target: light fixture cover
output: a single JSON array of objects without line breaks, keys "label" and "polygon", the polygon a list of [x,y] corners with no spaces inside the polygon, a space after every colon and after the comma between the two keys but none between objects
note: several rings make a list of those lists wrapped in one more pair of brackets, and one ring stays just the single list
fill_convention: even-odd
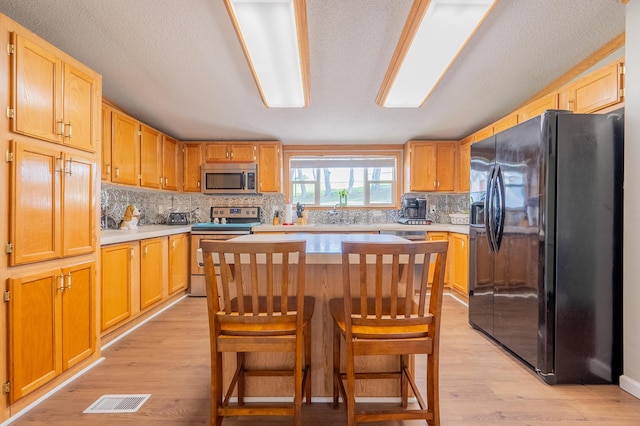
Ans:
[{"label": "light fixture cover", "polygon": [[385,107],[420,107],[439,80],[494,5],[495,0],[415,0],[377,99],[378,104]]},{"label": "light fixture cover", "polygon": [[309,66],[305,0],[224,0],[263,101],[267,107],[303,107],[309,104]]}]

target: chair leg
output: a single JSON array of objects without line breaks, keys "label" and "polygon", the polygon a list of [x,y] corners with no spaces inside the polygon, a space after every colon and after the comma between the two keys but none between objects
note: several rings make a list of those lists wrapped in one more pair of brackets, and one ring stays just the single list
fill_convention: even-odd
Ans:
[{"label": "chair leg", "polygon": [[334,324],[333,331],[333,401],[332,408],[337,409],[339,404],[339,384],[340,376],[339,378],[340,370],[340,333],[337,327]]},{"label": "chair leg", "polygon": [[237,367],[239,372],[238,376],[237,387],[237,398],[239,407],[244,405],[245,387],[245,353],[241,352],[237,352]]},{"label": "chair leg", "polygon": [[429,426],[440,426],[439,399],[439,374],[438,361],[435,356],[430,354],[431,355],[427,355],[427,366],[426,370],[427,374],[427,400],[428,408],[433,414],[433,421],[428,422]]},{"label": "chair leg", "polygon": [[302,424],[301,410],[302,404],[303,389],[302,389],[304,378],[304,366],[305,360],[303,355],[304,347],[304,336],[299,335],[296,343],[296,347],[294,367],[294,425],[299,426]]},{"label": "chair leg", "polygon": [[347,410],[348,426],[356,426],[355,417],[355,374],[354,357],[352,352],[349,347],[349,342],[346,342],[346,347],[347,351],[346,356],[346,375],[347,379],[346,388],[346,398],[345,402]]},{"label": "chair leg", "polygon": [[305,325],[304,336],[304,354],[305,360],[304,371],[306,375],[305,390],[306,395],[305,397],[307,405],[311,405],[312,397],[311,393],[312,389],[311,384],[311,380],[312,376],[311,371],[311,343],[312,339],[311,334],[311,323],[310,321]]},{"label": "chair leg", "polygon": [[408,405],[408,381],[405,372],[408,371],[409,357],[408,355],[400,355],[400,378],[401,400],[401,404],[402,408],[406,409]]},{"label": "chair leg", "polygon": [[211,369],[212,373],[211,388],[211,405],[210,426],[221,426],[222,424],[223,416],[219,416],[219,408],[222,404],[223,392],[223,380],[222,355],[220,352],[216,352],[212,357],[212,364]]}]

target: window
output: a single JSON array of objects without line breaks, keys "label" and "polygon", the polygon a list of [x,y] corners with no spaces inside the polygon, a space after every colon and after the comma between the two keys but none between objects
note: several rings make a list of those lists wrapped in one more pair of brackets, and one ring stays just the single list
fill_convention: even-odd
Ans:
[{"label": "window", "polygon": [[288,156],[289,176],[289,189],[290,199],[294,204],[298,202],[307,206],[332,207],[341,201],[341,195],[346,195],[346,205],[362,207],[390,207],[395,206],[397,195],[397,171],[398,155],[325,155],[293,154]]}]

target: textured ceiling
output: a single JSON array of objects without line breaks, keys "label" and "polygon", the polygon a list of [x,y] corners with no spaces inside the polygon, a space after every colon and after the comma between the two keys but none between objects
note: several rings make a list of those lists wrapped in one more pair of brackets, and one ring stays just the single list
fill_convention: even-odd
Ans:
[{"label": "textured ceiling", "polygon": [[506,115],[625,30],[625,6],[618,0],[500,0],[421,109],[384,109],[374,102],[413,0],[307,0],[311,73],[311,105],[302,109],[267,109],[262,103],[222,0],[0,0],[0,11],[104,75],[102,94],[142,121],[181,140],[244,140],[275,139],[287,144],[360,144],[401,143],[414,138],[459,139]]}]

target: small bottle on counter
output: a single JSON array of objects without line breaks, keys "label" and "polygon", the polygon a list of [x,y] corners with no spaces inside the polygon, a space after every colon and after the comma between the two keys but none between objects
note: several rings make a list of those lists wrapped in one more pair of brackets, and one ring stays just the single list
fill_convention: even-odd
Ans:
[{"label": "small bottle on counter", "polygon": [[273,221],[273,225],[279,225],[280,221],[279,215],[279,211],[276,210],[274,213]]}]

